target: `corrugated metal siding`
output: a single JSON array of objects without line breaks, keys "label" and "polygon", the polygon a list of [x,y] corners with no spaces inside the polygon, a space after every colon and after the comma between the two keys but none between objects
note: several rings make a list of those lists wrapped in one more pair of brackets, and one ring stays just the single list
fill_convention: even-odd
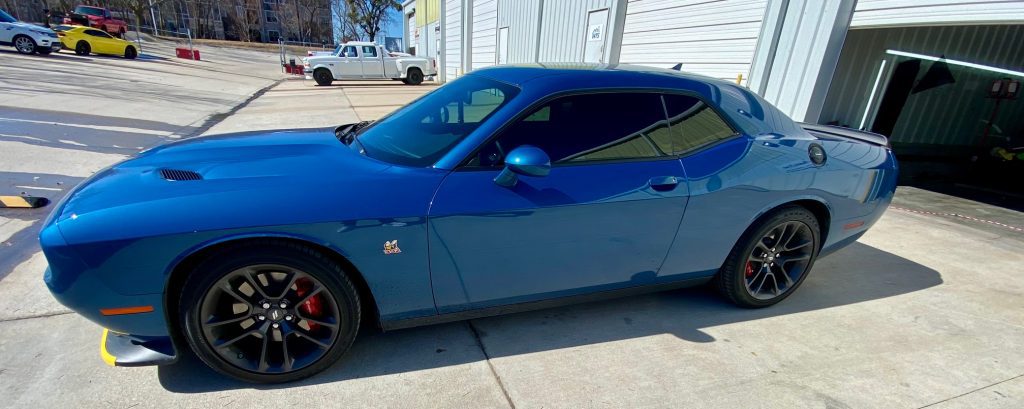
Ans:
[{"label": "corrugated metal siding", "polygon": [[462,41],[463,37],[462,32],[463,28],[462,19],[462,0],[446,0],[445,5],[444,49],[445,59],[445,81],[452,81],[462,74]]},{"label": "corrugated metal siding", "polygon": [[889,26],[956,24],[1007,23],[1024,21],[1024,2],[1001,0],[858,0],[851,26],[855,28],[863,28]]},{"label": "corrugated metal siding", "polygon": [[[885,51],[891,49],[982,64],[1024,72],[1024,25],[917,27],[855,30],[850,31],[821,116],[821,122],[837,121],[841,124],[858,127],[865,110],[867,101]],[[979,137],[993,109],[994,100],[986,98],[986,88],[992,81],[1005,75],[949,65],[956,82],[909,96],[892,136],[896,143],[970,145]],[[1002,102],[997,123],[1005,135],[1024,135],[1024,99]],[[922,77],[932,63],[924,60],[918,78]],[[889,56],[889,68],[894,62],[907,61],[905,56],[895,61]],[[880,89],[874,104],[878,104],[884,89]]]},{"label": "corrugated metal siding", "polygon": [[439,20],[440,12],[440,0],[417,0],[416,7],[416,24],[418,27],[422,27]]},{"label": "corrugated metal siding", "polygon": [[475,1],[472,8],[473,19],[472,22],[472,68],[475,69],[494,65],[496,61],[497,23],[498,0],[485,0],[483,1]]},{"label": "corrugated metal siding", "polygon": [[583,43],[587,22],[588,13],[593,10],[611,8],[612,0],[549,0],[545,2],[541,24],[541,37],[539,53],[539,62],[582,62],[584,48]]},{"label": "corrugated metal siding", "polygon": [[534,62],[536,57],[538,25],[540,20],[540,6],[541,0],[501,0],[499,4],[497,28],[508,27],[508,63],[515,63]]},{"label": "corrugated metal siding", "polygon": [[792,118],[799,121],[814,121],[819,117],[821,101],[826,97],[828,82],[834,75],[834,69],[841,50],[854,5],[854,0],[790,0],[778,39],[778,44],[766,85],[761,92],[762,96]]},{"label": "corrugated metal siding", "polygon": [[683,63],[683,70],[728,80],[735,80],[738,74],[748,75],[756,46],[767,4],[767,0],[630,0],[627,6],[620,58],[620,62],[663,67],[670,67],[679,63]]}]

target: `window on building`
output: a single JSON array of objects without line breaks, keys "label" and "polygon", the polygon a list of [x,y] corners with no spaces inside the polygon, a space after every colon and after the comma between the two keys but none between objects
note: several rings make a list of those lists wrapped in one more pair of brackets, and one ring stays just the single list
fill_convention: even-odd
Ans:
[{"label": "window on building", "polygon": [[737,134],[714,110],[702,101],[693,97],[681,95],[664,95],[665,105],[669,119],[670,129],[657,135],[656,142],[662,149],[669,149],[674,154],[682,154]]},{"label": "window on building", "polygon": [[521,145],[532,145],[544,150],[555,164],[643,159],[654,158],[667,155],[652,139],[652,134],[665,131],[667,125],[660,95],[655,93],[598,93],[575,95],[558,98],[537,108],[505,130],[496,140],[483,148],[478,156],[470,162],[471,166],[503,166],[503,155]]},{"label": "window on building", "polygon": [[278,22],[278,20],[275,12],[270,11],[266,11],[268,12],[265,12],[265,21],[268,23],[274,23]]}]

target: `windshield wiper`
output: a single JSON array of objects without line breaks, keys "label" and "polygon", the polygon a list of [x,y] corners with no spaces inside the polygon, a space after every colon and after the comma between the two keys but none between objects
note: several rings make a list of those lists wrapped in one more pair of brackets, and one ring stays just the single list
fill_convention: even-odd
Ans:
[{"label": "windshield wiper", "polygon": [[355,140],[357,135],[357,131],[365,127],[374,121],[363,121],[347,126],[346,128],[340,129],[336,131],[336,136],[339,140],[346,145],[350,145]]}]

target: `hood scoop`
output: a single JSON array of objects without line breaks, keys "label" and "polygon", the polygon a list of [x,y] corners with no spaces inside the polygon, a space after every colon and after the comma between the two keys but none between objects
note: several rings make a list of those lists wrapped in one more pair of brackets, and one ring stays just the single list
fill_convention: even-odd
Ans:
[{"label": "hood scoop", "polygon": [[199,173],[189,170],[167,169],[160,169],[160,174],[163,179],[170,181],[197,181],[203,179]]}]

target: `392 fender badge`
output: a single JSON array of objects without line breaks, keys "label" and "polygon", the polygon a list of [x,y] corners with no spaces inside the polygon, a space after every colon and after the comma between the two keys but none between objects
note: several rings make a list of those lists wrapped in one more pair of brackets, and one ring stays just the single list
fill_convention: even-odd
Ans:
[{"label": "392 fender badge", "polygon": [[397,238],[397,240],[385,241],[384,246],[384,254],[390,255],[391,254],[396,254],[401,253],[401,249],[398,246]]}]

